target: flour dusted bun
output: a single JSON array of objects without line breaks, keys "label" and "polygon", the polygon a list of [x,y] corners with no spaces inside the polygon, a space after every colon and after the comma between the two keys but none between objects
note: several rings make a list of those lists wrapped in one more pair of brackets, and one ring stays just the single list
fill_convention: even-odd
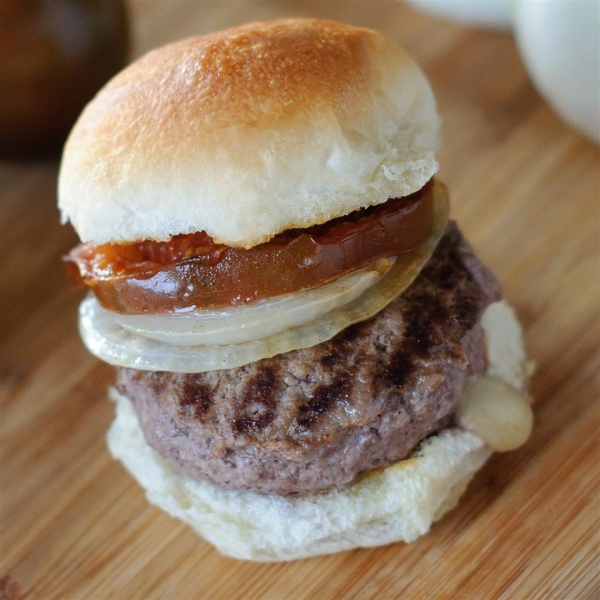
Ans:
[{"label": "flour dusted bun", "polygon": [[326,21],[293,19],[253,24],[173,43],[143,56],[109,82],[83,112],[66,145],[59,180],[59,204],[64,220],[70,219],[84,243],[128,242],[145,239],[168,240],[171,236],[204,230],[220,243],[247,248],[267,240],[285,229],[309,226],[419,190],[437,170],[438,118],[430,86],[418,67],[403,50],[374,31]]},{"label": "flour dusted bun", "polygon": [[[175,472],[145,441],[136,416],[127,398],[113,392],[117,405],[117,415],[107,437],[112,454],[119,459],[146,490],[149,501],[189,524],[203,537],[225,554],[238,558],[260,561],[290,560],[355,548],[381,545],[399,541],[411,542],[428,531],[432,523],[455,505],[470,479],[492,452],[475,434],[458,428],[449,429],[424,441],[412,457],[387,468],[372,472],[347,490],[322,493],[300,498],[287,498],[236,491],[224,491],[209,484],[192,480]],[[525,354],[520,326],[511,308],[505,302],[498,302],[488,308],[481,322],[485,331],[490,373],[523,390],[530,370]]]}]

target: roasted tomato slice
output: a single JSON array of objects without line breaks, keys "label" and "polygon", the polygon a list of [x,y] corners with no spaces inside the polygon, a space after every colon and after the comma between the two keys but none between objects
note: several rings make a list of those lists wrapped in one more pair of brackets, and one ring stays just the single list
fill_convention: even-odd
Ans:
[{"label": "roasted tomato slice", "polygon": [[428,239],[432,231],[434,206],[442,184],[432,180],[420,191],[404,198],[392,199],[383,204],[354,212],[321,225],[283,232],[267,242],[249,249],[236,248],[217,244],[204,232],[176,236],[168,242],[145,241],[131,244],[79,245],[65,258],[72,281],[89,285],[104,308],[126,314],[163,313],[196,307],[203,308],[236,305],[316,287],[384,256],[394,256],[416,248]]}]

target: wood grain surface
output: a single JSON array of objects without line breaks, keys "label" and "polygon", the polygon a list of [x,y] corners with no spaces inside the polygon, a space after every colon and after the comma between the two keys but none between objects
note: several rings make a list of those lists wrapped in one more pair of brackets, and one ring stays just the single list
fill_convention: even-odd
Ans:
[{"label": "wood grain surface", "polygon": [[250,0],[139,2],[130,4],[137,54],[170,40],[251,20],[298,15],[325,17],[373,27],[407,47],[431,78],[445,125],[440,174],[452,191],[453,213],[485,262],[494,270],[525,324],[528,348],[538,364],[531,388],[536,400],[536,426],[531,440],[518,451],[493,457],[471,484],[459,506],[416,543],[355,551],[286,564],[258,565],[223,558],[185,526],[147,504],[139,487],[108,454],[104,438],[114,410],[104,394],[114,372],[85,351],[76,331],[76,309],[82,295],[68,287],[59,258],[77,241],[71,228],[59,226],[55,194],[58,161],[0,164],[0,317],[2,410],[0,596],[4,600],[67,598],[71,599],[426,598],[599,598],[599,404],[599,149],[564,125],[530,86],[511,35],[467,28],[423,15],[399,3],[372,1],[321,2]]}]

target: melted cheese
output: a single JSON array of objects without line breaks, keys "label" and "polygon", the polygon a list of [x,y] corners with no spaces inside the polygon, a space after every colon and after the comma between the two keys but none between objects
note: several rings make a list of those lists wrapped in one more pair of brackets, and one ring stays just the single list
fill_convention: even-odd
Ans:
[{"label": "melted cheese", "polygon": [[531,432],[533,423],[533,414],[527,397],[513,388],[497,377],[489,375],[468,379],[465,385],[457,413],[458,422],[466,429],[471,430],[495,451],[502,452],[516,449],[526,442]]}]

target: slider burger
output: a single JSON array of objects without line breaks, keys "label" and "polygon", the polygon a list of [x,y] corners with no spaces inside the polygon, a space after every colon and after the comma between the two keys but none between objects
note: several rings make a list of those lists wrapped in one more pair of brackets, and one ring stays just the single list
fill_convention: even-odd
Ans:
[{"label": "slider burger", "polygon": [[286,560],[358,547],[414,540],[457,502],[469,479],[492,452],[513,449],[526,441],[533,420],[525,392],[527,368],[519,324],[501,296],[498,284],[451,220],[446,187],[435,178],[439,122],[431,89],[418,67],[401,49],[374,31],[326,21],[296,19],[252,24],[171,44],[145,55],[114,78],[85,109],[67,141],[60,172],[59,201],[64,220],[70,220],[84,242],[65,258],[71,276],[92,290],[80,307],[80,332],[89,351],[117,367],[116,419],[108,435],[110,449],[147,491],[149,500],[187,523],[227,555],[254,560]]}]

